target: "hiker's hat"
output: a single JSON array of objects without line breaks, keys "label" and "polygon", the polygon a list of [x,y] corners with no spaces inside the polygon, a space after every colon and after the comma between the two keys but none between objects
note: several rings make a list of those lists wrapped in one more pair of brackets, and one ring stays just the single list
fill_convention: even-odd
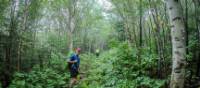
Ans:
[{"label": "hiker's hat", "polygon": [[76,51],[80,52],[81,50],[81,48],[76,48]]}]

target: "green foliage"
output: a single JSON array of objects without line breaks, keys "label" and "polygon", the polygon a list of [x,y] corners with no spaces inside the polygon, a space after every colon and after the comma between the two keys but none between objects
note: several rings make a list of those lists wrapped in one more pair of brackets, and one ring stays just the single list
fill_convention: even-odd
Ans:
[{"label": "green foliage", "polygon": [[[69,44],[70,44],[69,33],[72,33],[73,47],[81,47],[85,54],[81,55],[81,66],[80,64],[83,79],[80,79],[77,88],[103,88],[107,87],[112,88],[161,88],[165,84],[170,73],[166,72],[165,76],[162,80],[158,78],[157,74],[159,66],[158,64],[159,62],[164,66],[160,66],[161,69],[164,68],[163,72],[171,69],[171,49],[170,26],[168,20],[166,3],[162,0],[94,0],[18,0],[19,4],[13,0],[0,0],[0,72],[4,76],[7,70],[6,68],[11,68],[8,71],[13,78],[12,82],[9,87],[14,88],[60,88],[68,86],[69,76],[66,66],[67,66],[66,59],[70,57],[73,52],[68,50]],[[185,1],[183,0],[181,2],[184,9],[188,8],[188,21],[189,45],[186,47],[190,50],[187,56],[187,60],[191,62],[197,57],[199,47],[197,30],[196,26],[198,26],[198,20],[193,20],[200,17],[198,17],[199,8],[195,8],[192,2],[196,0],[187,1],[188,7],[185,6]],[[95,49],[100,48],[101,52],[99,58],[92,54]],[[192,69],[195,72],[198,67],[192,62],[188,68]],[[142,27],[143,31],[141,35],[139,25],[140,17],[142,17]],[[163,53],[164,60],[159,61],[159,57],[160,52]],[[140,37],[142,36],[142,43],[143,47],[138,47]],[[13,75],[12,73],[18,70],[21,70]],[[15,7],[15,10],[11,11],[11,7]],[[25,1],[29,1],[26,7]],[[71,24],[75,27],[70,27]],[[74,28],[74,31],[69,29]],[[123,43],[128,41],[130,43]],[[161,46],[159,50],[158,46]]]},{"label": "green foliage", "polygon": [[12,82],[12,83],[9,88],[56,88],[54,87],[60,88],[66,86],[67,82],[66,80],[69,78],[69,75],[66,73],[61,74],[52,69],[44,69],[40,71],[32,71],[29,73],[28,74],[18,73],[15,74],[15,78]]},{"label": "green foliage", "polygon": [[165,82],[165,80],[161,80],[151,77],[152,73],[156,70],[151,68],[156,66],[155,62],[156,63],[157,62],[156,58],[157,56],[153,54],[149,54],[144,50],[142,57],[139,60],[137,57],[137,50],[134,48],[129,47],[127,43],[120,43],[117,47],[113,48],[113,49],[103,53],[97,58],[96,59],[94,55],[84,55],[83,54],[82,59],[83,57],[81,66],[85,67],[85,65],[87,69],[82,70],[86,73],[85,76],[86,76],[80,83],[77,88],[105,88],[103,87],[117,88],[160,88],[164,86]]},{"label": "green foliage", "polygon": [[37,65],[33,68],[31,72],[27,73],[17,73],[14,75],[14,79],[9,87],[10,88],[62,88],[68,86],[69,80],[69,74],[66,69],[66,61],[60,58],[59,57],[58,55],[54,54],[52,54],[52,58],[49,62],[45,64],[44,68],[42,68],[38,65]]},{"label": "green foliage", "polygon": [[119,47],[117,46],[121,43],[115,39],[110,39],[108,43],[110,44],[108,45],[110,48]]},{"label": "green foliage", "polygon": [[4,17],[5,10],[7,6],[8,6],[10,1],[8,0],[0,0],[0,24],[6,20],[2,20]]}]

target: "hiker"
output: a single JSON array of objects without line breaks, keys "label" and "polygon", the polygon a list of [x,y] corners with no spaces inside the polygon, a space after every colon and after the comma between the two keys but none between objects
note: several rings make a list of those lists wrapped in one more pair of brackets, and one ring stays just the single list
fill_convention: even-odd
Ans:
[{"label": "hiker", "polygon": [[97,50],[95,52],[97,57],[98,57],[100,52],[99,49],[95,49]]},{"label": "hiker", "polygon": [[69,59],[68,64],[71,64],[69,65],[70,67],[69,66],[70,74],[71,78],[69,87],[72,88],[75,83],[76,85],[77,79],[77,77],[79,73],[79,68],[80,60],[79,55],[81,50],[82,49],[78,48],[76,49],[74,55],[73,53],[71,57],[70,55],[70,61]]}]

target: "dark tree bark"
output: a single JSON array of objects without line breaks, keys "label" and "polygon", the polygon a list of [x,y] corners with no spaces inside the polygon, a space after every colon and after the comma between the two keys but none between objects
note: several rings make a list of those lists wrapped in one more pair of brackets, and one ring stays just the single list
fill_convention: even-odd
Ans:
[{"label": "dark tree bark", "polygon": [[139,11],[140,9],[140,14],[139,27],[140,31],[139,36],[140,34],[140,38],[139,45],[141,49],[143,42],[142,40],[143,38],[142,39],[143,35],[141,34],[143,34],[142,21],[142,0],[140,0],[140,6]]},{"label": "dark tree bark", "polygon": [[198,0],[193,0],[193,1],[195,8],[195,14],[196,24],[196,28],[197,36],[196,37],[198,41],[196,52],[196,61],[197,59],[196,66],[197,66],[196,71],[196,76],[199,77],[200,77],[200,1]]},{"label": "dark tree bark", "polygon": [[11,61],[13,60],[14,55],[16,55],[15,49],[16,47],[14,46],[18,44],[15,43],[18,43],[14,40],[16,40],[17,33],[16,29],[17,31],[16,27],[17,23],[16,22],[16,18],[15,18],[17,13],[16,8],[18,8],[17,4],[18,0],[14,1],[16,0],[12,0],[11,3],[11,9],[10,18],[9,33],[8,39],[6,47],[5,64],[4,62],[5,66],[3,73],[3,77],[4,77],[2,86],[5,88],[8,87],[9,84],[11,79],[11,75],[13,71],[12,70],[11,63],[12,65]]}]

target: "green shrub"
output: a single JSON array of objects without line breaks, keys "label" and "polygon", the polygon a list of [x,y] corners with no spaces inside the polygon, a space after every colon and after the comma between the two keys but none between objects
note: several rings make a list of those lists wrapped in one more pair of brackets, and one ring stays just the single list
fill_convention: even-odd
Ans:
[{"label": "green shrub", "polygon": [[33,71],[29,73],[25,74],[21,73],[17,73],[15,74],[15,78],[12,82],[9,88],[56,88],[54,87],[58,88],[61,88],[66,86],[66,84],[68,84],[67,80],[69,79],[69,75],[66,73],[60,74],[54,70],[50,69],[45,69],[41,71]]},{"label": "green shrub", "polygon": [[37,65],[33,68],[31,72],[27,73],[17,73],[14,75],[14,79],[10,85],[9,88],[60,88],[67,87],[69,82],[69,77],[70,79],[69,73],[66,69],[66,61],[60,58],[59,57],[58,55],[54,54],[52,54],[52,59],[50,59],[50,62],[42,68],[41,69],[39,65]]},{"label": "green shrub", "polygon": [[[130,47],[127,43],[122,43],[114,46],[112,49],[108,51],[102,52],[98,58],[93,54],[89,53],[90,54],[83,54],[80,56],[81,60],[80,69],[82,74],[80,75],[82,78],[79,82],[75,87],[76,88],[103,88],[107,87],[112,88],[161,88],[165,85],[165,80],[156,79],[156,77],[152,77],[151,75],[155,75],[156,68],[151,68],[157,66],[157,60],[158,56],[154,53],[153,52],[149,53],[148,48],[146,49],[141,49],[140,58],[138,58],[138,50],[135,48]],[[39,67],[41,66],[35,66],[31,72],[27,73],[17,73],[14,75],[14,79],[11,84],[9,88],[60,88],[68,86],[69,80],[69,74],[67,70],[66,69],[67,63],[66,65],[66,60],[62,59],[61,58],[60,54],[52,53],[51,55],[52,59],[48,62],[43,65],[46,65],[42,68]]]},{"label": "green shrub", "polygon": [[142,49],[141,59],[137,57],[138,52],[136,48],[132,48],[126,43],[121,43],[123,44],[113,45],[116,47],[114,47],[110,50],[103,53],[97,58],[93,55],[92,54],[88,55],[83,55],[82,58],[81,66],[83,67],[87,67],[88,68],[83,70],[88,74],[86,76],[83,81],[81,81],[77,87],[78,88],[103,88],[107,87],[112,88],[162,88],[165,82],[165,80],[160,80],[155,78],[151,78],[150,76],[152,71],[154,71],[153,67],[157,66],[157,55],[153,53],[149,54],[146,49]]}]

